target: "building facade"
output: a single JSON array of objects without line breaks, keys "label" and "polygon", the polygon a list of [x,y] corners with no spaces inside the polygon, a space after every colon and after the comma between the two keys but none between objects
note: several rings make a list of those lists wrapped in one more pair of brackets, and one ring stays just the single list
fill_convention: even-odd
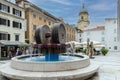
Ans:
[{"label": "building facade", "polygon": [[78,23],[78,29],[82,30],[90,24],[89,19],[89,14],[87,10],[84,5],[84,3],[82,7],[82,8],[79,14],[79,19],[77,25]]},{"label": "building facade", "polygon": [[90,39],[92,41],[97,41],[103,44],[103,46],[104,44],[106,48],[110,50],[108,51],[120,51],[120,43],[118,39],[117,40],[118,36],[117,38],[118,35],[117,32],[118,34],[117,29],[117,18],[107,18],[106,17],[105,22],[106,23],[98,24],[89,25],[88,28],[83,31],[82,36],[82,42],[87,41],[87,39]]},{"label": "building facade", "polygon": [[73,26],[68,24],[64,24],[66,32],[66,42],[75,41],[75,32],[76,32],[74,27]]},{"label": "building facade", "polygon": [[0,0],[0,57],[7,57],[7,53],[10,47],[13,47],[15,50],[15,46],[17,46],[21,44],[19,43],[24,43],[25,41],[25,35],[26,25],[25,12],[24,8],[18,6],[6,0]]},{"label": "building facade", "polygon": [[42,9],[29,2],[26,0],[16,0],[16,4],[20,6],[25,8],[25,15],[27,22],[27,31],[25,33],[25,37],[27,42],[30,43],[34,43],[35,42],[34,37],[35,32],[36,28],[42,25],[47,25],[51,28],[52,27],[54,23],[61,21],[60,20],[49,13]]},{"label": "building facade", "polygon": [[116,36],[118,36],[117,32],[118,34],[117,29],[118,29],[117,26],[118,28],[117,23],[117,18],[106,18],[105,21],[105,28],[106,32],[105,30],[106,34],[106,45],[107,43],[106,47],[111,51],[120,51],[120,41],[116,38],[119,38]]},{"label": "building facade", "polygon": [[82,34],[82,42],[87,41],[88,38],[90,41],[97,41],[102,43],[103,45],[105,42],[105,26],[103,25],[100,25],[96,26],[96,27],[84,30]]}]

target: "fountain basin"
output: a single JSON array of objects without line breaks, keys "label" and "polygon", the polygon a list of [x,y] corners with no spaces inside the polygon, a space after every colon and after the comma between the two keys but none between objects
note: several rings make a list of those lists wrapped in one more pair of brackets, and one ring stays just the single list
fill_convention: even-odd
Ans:
[{"label": "fountain basin", "polygon": [[[79,60],[74,59],[76,60],[65,61],[49,62],[25,62],[19,59],[24,58],[27,56],[22,56],[13,58],[10,63],[4,65],[3,67],[4,68],[0,70],[2,75],[7,77],[11,80],[82,80],[86,79],[90,77],[95,73],[98,71],[99,67],[99,66],[89,61],[89,60],[88,56],[82,55],[78,55],[77,53],[77,56],[81,56],[84,57]],[[55,64],[57,65],[54,65]]]},{"label": "fountain basin", "polygon": [[[76,59],[65,61],[55,61],[47,62],[43,62],[39,61],[41,62],[26,61],[21,60],[22,58],[29,57],[29,55],[27,56],[20,56],[12,58],[11,65],[10,66],[15,69],[20,70],[27,71],[31,71],[36,72],[37,70],[37,72],[41,71],[45,72],[43,71],[47,72],[51,71],[50,72],[62,71],[66,71],[80,69],[86,67],[90,65],[90,61],[88,56],[84,55],[81,56],[81,55],[74,56],[80,59]],[[70,57],[69,55],[68,57]]]}]

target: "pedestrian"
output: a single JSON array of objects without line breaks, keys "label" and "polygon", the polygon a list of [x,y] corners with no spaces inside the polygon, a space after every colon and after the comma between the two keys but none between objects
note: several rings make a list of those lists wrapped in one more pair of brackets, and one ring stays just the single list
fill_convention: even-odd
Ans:
[{"label": "pedestrian", "polygon": [[11,59],[12,57],[12,51],[10,49],[8,52],[8,58]]},{"label": "pedestrian", "polygon": [[22,55],[22,50],[21,52],[20,48],[17,48],[16,56],[18,56]]},{"label": "pedestrian", "polygon": [[29,54],[29,52],[28,48],[26,48],[25,53],[28,54]]}]

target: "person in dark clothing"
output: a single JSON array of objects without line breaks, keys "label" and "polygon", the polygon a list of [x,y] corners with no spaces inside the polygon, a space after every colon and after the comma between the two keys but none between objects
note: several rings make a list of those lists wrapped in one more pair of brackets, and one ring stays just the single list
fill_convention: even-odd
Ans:
[{"label": "person in dark clothing", "polygon": [[16,56],[18,56],[22,55],[22,50],[21,52],[20,48],[18,48],[16,54]]}]

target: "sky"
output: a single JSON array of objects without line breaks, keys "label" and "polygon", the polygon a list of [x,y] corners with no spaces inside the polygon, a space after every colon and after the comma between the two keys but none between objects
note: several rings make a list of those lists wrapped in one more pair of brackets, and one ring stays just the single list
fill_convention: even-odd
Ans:
[{"label": "sky", "polygon": [[91,23],[94,22],[104,22],[105,18],[116,18],[117,16],[117,0],[27,0],[29,1],[36,5],[37,6],[41,8],[50,13],[56,17],[62,17],[66,23],[73,24],[77,24],[78,20],[78,15],[82,7],[83,2],[84,3],[86,8],[88,11],[89,15],[89,19]]}]

